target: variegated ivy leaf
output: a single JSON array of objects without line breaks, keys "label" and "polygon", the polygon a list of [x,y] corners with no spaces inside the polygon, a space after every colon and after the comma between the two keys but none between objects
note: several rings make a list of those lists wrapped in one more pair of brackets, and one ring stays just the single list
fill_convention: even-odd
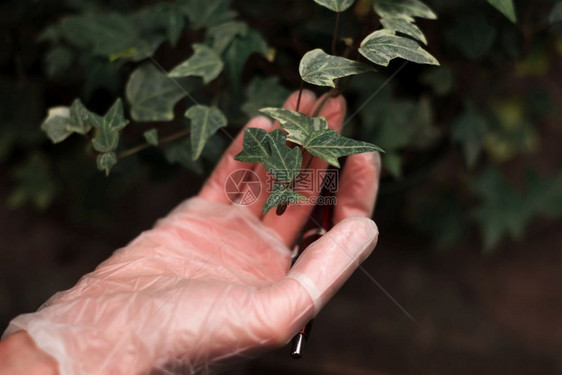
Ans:
[{"label": "variegated ivy leaf", "polygon": [[288,131],[287,140],[288,140],[297,144],[302,145],[306,138],[315,131],[328,129],[328,123],[326,119],[322,117],[311,117],[291,110],[280,108],[263,108],[259,111],[279,121],[284,130]]},{"label": "variegated ivy leaf", "polygon": [[437,17],[435,13],[426,5],[422,2],[418,0],[375,0],[374,7],[375,12],[382,18],[395,18],[399,17],[404,18],[416,17],[430,19],[436,19]]},{"label": "variegated ivy leaf", "polygon": [[302,202],[307,200],[306,197],[299,194],[293,190],[286,186],[279,184],[274,184],[272,191],[269,196],[263,208],[263,214],[267,213],[271,208],[282,205],[287,203],[291,203],[293,204]]},{"label": "variegated ivy leaf", "polygon": [[250,128],[244,132],[244,141],[243,150],[233,158],[238,161],[255,163],[260,162],[272,173],[277,181],[289,183],[293,180],[300,171],[302,160],[302,153],[298,147],[291,148],[286,145],[287,138],[284,132],[278,129],[268,134],[264,129]]},{"label": "variegated ivy leaf", "polygon": [[193,46],[194,54],[187,60],[177,66],[169,73],[169,77],[179,77],[198,76],[203,79],[204,84],[207,84],[219,76],[224,66],[218,54],[213,49],[201,44],[194,44]]},{"label": "variegated ivy leaf", "polygon": [[368,65],[341,57],[328,55],[322,49],[316,49],[306,53],[301,60],[299,68],[300,75],[304,81],[315,85],[322,86],[335,87],[334,79],[340,78],[352,75],[364,73],[370,71],[374,71],[374,69]]},{"label": "variegated ivy leaf", "polygon": [[244,131],[243,150],[233,158],[238,161],[253,163],[260,163],[264,160],[269,157],[269,147],[267,141],[269,135],[267,131],[259,128],[249,128]]},{"label": "variegated ivy leaf", "polygon": [[101,117],[96,114],[91,112],[86,109],[79,99],[76,99],[70,107],[56,107],[49,109],[47,117],[42,124],[41,128],[47,135],[53,143],[58,143],[64,140],[73,133],[86,134],[93,126],[101,121]]},{"label": "variegated ivy leaf", "polygon": [[490,4],[507,17],[512,23],[516,23],[517,19],[513,2],[513,0],[487,0]]},{"label": "variegated ivy leaf", "polygon": [[342,12],[346,10],[353,4],[355,0],[314,0],[317,4],[321,5],[335,12]]},{"label": "variegated ivy leaf", "polygon": [[191,155],[193,160],[197,160],[201,154],[207,141],[218,129],[227,125],[227,120],[223,113],[216,107],[211,107],[203,105],[196,105],[191,107],[185,112],[185,116],[191,120]]},{"label": "variegated ivy leaf", "polygon": [[374,63],[383,66],[387,66],[392,59],[397,58],[402,58],[406,60],[421,64],[439,65],[439,62],[429,53],[420,47],[418,43],[410,39],[395,35],[390,30],[377,30],[365,38],[362,42],[359,51],[362,55]]},{"label": "variegated ivy leaf", "polygon": [[114,151],[117,147],[119,139],[119,131],[123,129],[129,122],[124,116],[122,100],[119,97],[116,101],[103,117],[100,118],[91,124],[97,129],[97,134],[92,140],[92,144],[95,150],[101,153],[106,153]]},{"label": "variegated ivy leaf", "polygon": [[375,145],[365,142],[353,140],[353,139],[341,136],[334,130],[327,129],[325,130],[318,131],[309,135],[303,144],[303,147],[314,156],[318,157],[326,161],[331,165],[340,168],[340,165],[337,158],[349,155],[367,152],[376,151],[384,152],[382,149]]},{"label": "variegated ivy leaf", "polygon": [[153,128],[148,130],[143,133],[143,136],[149,145],[156,146],[158,146],[158,130],[155,128]]},{"label": "variegated ivy leaf", "polygon": [[185,91],[181,89],[176,82],[158,69],[151,63],[146,63],[135,70],[130,77],[126,87],[126,95],[128,100],[131,105],[131,116],[136,121],[170,121],[174,118],[173,108],[178,101],[186,95]]},{"label": "variegated ivy leaf", "polygon": [[229,21],[209,28],[206,34],[206,42],[211,45],[216,52],[220,54],[223,53],[233,39],[238,36],[245,37],[248,33],[249,28],[245,22],[239,21]]},{"label": "variegated ivy leaf", "polygon": [[117,157],[115,153],[113,152],[108,152],[97,155],[97,159],[96,162],[98,170],[103,171],[105,172],[106,176],[108,176],[110,171],[112,168],[117,162]]},{"label": "variegated ivy leaf", "polygon": [[204,1],[198,0],[178,0],[179,8],[186,14],[189,19],[191,28],[195,30],[205,27],[210,27],[230,20],[236,17],[236,12],[230,9],[231,0],[208,0]]},{"label": "variegated ivy leaf", "polygon": [[405,18],[382,18],[381,22],[384,28],[388,30],[404,34],[409,36],[427,45],[427,40],[425,36],[421,30],[412,21]]},{"label": "variegated ivy leaf", "polygon": [[263,164],[278,182],[282,182],[291,183],[300,171],[302,160],[302,155],[301,150],[297,147],[291,148],[286,145],[287,138],[285,133],[282,130],[278,129],[269,133],[269,137],[267,139],[269,147],[269,157],[262,161]]}]

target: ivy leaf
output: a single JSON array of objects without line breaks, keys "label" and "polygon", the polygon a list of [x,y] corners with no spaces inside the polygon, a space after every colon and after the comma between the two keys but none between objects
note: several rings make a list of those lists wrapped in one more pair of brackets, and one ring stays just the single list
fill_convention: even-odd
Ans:
[{"label": "ivy leaf", "polygon": [[512,23],[516,23],[517,19],[513,2],[513,0],[487,0],[489,4],[490,4],[494,7],[509,19]]},{"label": "ivy leaf", "polygon": [[288,132],[287,140],[298,144],[302,146],[306,138],[316,131],[328,129],[328,123],[326,119],[322,117],[311,117],[295,111],[281,108],[263,108],[259,111],[279,121],[284,130]]},{"label": "ivy leaf", "polygon": [[285,133],[281,130],[277,129],[268,134],[267,142],[269,146],[269,157],[261,162],[266,168],[275,178],[279,182],[284,182],[288,183],[294,180],[300,171],[302,160],[302,153],[298,147],[291,148],[286,145],[287,138]]},{"label": "ivy leaf", "polygon": [[249,28],[245,22],[239,21],[229,21],[209,28],[206,35],[207,42],[217,53],[222,54],[233,39],[238,36],[244,37],[247,36]]},{"label": "ivy leaf", "polygon": [[245,92],[246,96],[246,100],[240,109],[250,118],[258,115],[260,108],[267,107],[277,107],[282,105],[284,101],[289,95],[291,92],[281,85],[278,77],[273,77],[265,78],[255,77],[246,88]]},{"label": "ivy leaf", "polygon": [[302,202],[308,199],[304,196],[299,194],[293,190],[281,184],[275,183],[273,187],[272,191],[269,196],[268,199],[264,205],[262,213],[264,214],[268,212],[271,208],[282,205],[286,203],[297,203]]},{"label": "ivy leaf", "polygon": [[120,98],[116,100],[116,101],[103,117],[99,120],[92,122],[92,124],[98,131],[96,137],[92,139],[92,144],[95,150],[101,153],[108,153],[114,151],[117,147],[119,140],[119,130],[121,130],[130,122],[124,118],[123,106]]},{"label": "ivy leaf", "polygon": [[168,162],[174,164],[179,164],[187,169],[199,174],[203,174],[203,166],[200,160],[194,161],[192,158],[191,143],[189,139],[185,137],[185,139],[172,143],[164,149],[164,155]]},{"label": "ivy leaf", "polygon": [[417,63],[422,64],[439,65],[439,62],[431,55],[420,47],[418,43],[410,39],[398,36],[387,30],[378,30],[368,36],[363,40],[359,49],[360,53],[369,60],[378,65],[387,66],[391,60],[399,57]]},{"label": "ivy leaf", "polygon": [[473,180],[472,189],[481,197],[482,203],[471,213],[479,225],[484,237],[484,250],[488,252],[492,250],[498,243],[501,238],[507,234],[514,238],[519,238],[523,233],[524,228],[531,217],[532,213],[527,209],[523,199],[507,182],[496,169],[488,168]]},{"label": "ivy leaf", "polygon": [[316,3],[329,9],[332,11],[337,12],[342,12],[346,10],[353,4],[355,0],[314,0]]},{"label": "ivy leaf", "polygon": [[208,139],[220,128],[226,126],[227,120],[223,113],[216,107],[210,107],[202,105],[196,105],[191,107],[185,112],[185,116],[191,120],[191,143],[192,159],[197,160],[203,150]]},{"label": "ivy leaf", "polygon": [[255,29],[248,29],[246,35],[239,35],[234,37],[222,55],[223,60],[226,66],[226,72],[230,82],[235,90],[239,85],[240,79],[244,67],[249,57],[255,53],[259,53],[265,56],[268,52],[268,45],[260,34]]},{"label": "ivy leaf", "polygon": [[557,2],[552,9],[549,15],[548,20],[551,25],[554,25],[560,22],[562,22],[562,2]]},{"label": "ivy leaf", "polygon": [[179,8],[186,14],[190,21],[190,27],[195,30],[216,25],[230,20],[236,17],[236,12],[230,9],[231,0],[208,0],[204,1],[198,0],[179,0]]},{"label": "ivy leaf", "polygon": [[328,55],[322,49],[315,49],[306,53],[300,61],[299,70],[301,76],[304,81],[315,85],[322,86],[335,87],[334,79],[340,78],[352,75],[364,73],[370,71],[374,71],[374,69],[362,63],[351,60],[341,57]]},{"label": "ivy leaf", "polygon": [[63,37],[71,44],[90,51],[93,55],[108,56],[128,49],[138,45],[141,40],[139,32],[133,23],[127,18],[120,14],[114,13],[109,14],[91,14],[66,17],[61,24],[61,29]]},{"label": "ivy leaf", "polygon": [[126,86],[126,96],[131,106],[131,116],[136,121],[170,121],[174,118],[173,108],[178,101],[186,95],[184,90],[179,87],[177,83],[159,70],[152,63],[146,63],[138,68],[132,73]]},{"label": "ivy leaf", "polygon": [[243,162],[256,163],[260,163],[270,156],[269,148],[267,140],[269,136],[268,132],[259,128],[247,128],[244,133],[243,146],[243,150],[233,158],[236,160]]},{"label": "ivy leaf", "polygon": [[112,168],[117,162],[117,157],[115,153],[113,152],[106,152],[98,155],[96,161],[97,166],[98,170],[103,171],[105,172],[106,176],[108,176]]},{"label": "ivy leaf", "polygon": [[69,129],[71,124],[69,107],[64,107],[60,106],[58,107],[54,107],[49,109],[47,117],[43,122],[40,127],[42,131],[46,133],[46,134],[53,143],[58,143],[63,141],[73,133]]},{"label": "ivy leaf", "polygon": [[469,168],[475,164],[483,148],[484,143],[488,130],[488,126],[485,118],[472,109],[468,109],[453,123],[452,139],[462,145],[466,162]]},{"label": "ivy leaf", "polygon": [[377,14],[383,18],[407,18],[416,17],[430,19],[436,19],[437,17],[435,13],[426,5],[422,2],[418,0],[375,0],[374,5],[374,9]]},{"label": "ivy leaf", "polygon": [[86,134],[91,128],[100,124],[102,120],[100,116],[86,109],[86,108],[78,98],[72,104],[69,111],[70,117],[70,123],[68,127],[69,131],[80,134]]},{"label": "ivy leaf", "polygon": [[233,158],[239,161],[256,163],[261,162],[275,178],[277,181],[289,183],[297,176],[300,170],[302,162],[302,153],[298,147],[291,148],[286,145],[287,138],[283,130],[277,129],[268,134],[265,130],[257,128],[248,128],[244,134],[244,141],[243,150]]},{"label": "ivy leaf", "polygon": [[202,77],[204,84],[207,84],[218,77],[224,66],[218,54],[213,49],[201,44],[194,44],[193,46],[194,54],[187,60],[177,66],[169,73],[169,77],[180,77],[197,76]]},{"label": "ivy leaf", "polygon": [[425,36],[418,26],[417,26],[409,20],[404,18],[382,18],[381,23],[385,29],[395,32],[401,33],[405,35],[409,36],[427,45],[427,40]]},{"label": "ivy leaf", "polygon": [[314,156],[318,157],[326,161],[331,165],[339,168],[340,166],[338,159],[340,157],[359,153],[375,151],[385,152],[382,149],[375,145],[365,142],[353,140],[353,139],[341,136],[335,131],[335,130],[327,129],[314,132],[307,137],[303,144],[303,147]]},{"label": "ivy leaf", "polygon": [[174,4],[166,3],[159,3],[150,11],[151,23],[158,25],[165,30],[168,39],[173,47],[175,47],[185,26],[185,16]]},{"label": "ivy leaf", "polygon": [[148,144],[154,146],[158,146],[158,130],[155,128],[153,128],[148,130],[143,133],[143,136]]}]

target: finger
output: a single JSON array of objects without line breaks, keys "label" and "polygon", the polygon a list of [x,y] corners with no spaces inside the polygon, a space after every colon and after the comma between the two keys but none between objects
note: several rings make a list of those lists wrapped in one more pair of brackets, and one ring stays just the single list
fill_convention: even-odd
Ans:
[{"label": "finger", "polygon": [[260,128],[269,131],[273,128],[271,120],[264,116],[258,116],[249,121],[246,125],[240,132],[229,147],[215,168],[208,180],[207,180],[199,193],[199,197],[219,203],[227,204],[231,203],[232,196],[228,196],[225,191],[225,184],[228,177],[237,170],[244,169],[253,170],[253,163],[245,163],[234,160],[234,156],[241,152],[243,147],[243,143],[244,131],[248,128]]},{"label": "finger", "polygon": [[354,217],[341,221],[322,237],[306,249],[284,279],[265,289],[260,290],[258,299],[262,304],[266,320],[272,322],[271,332],[278,340],[280,344],[289,340],[298,329],[321,310],[321,309],[340,288],[360,264],[370,255],[376,244],[378,237],[378,229],[373,221],[366,218]]},{"label": "finger", "polygon": [[[264,224],[276,230],[284,240],[286,245],[291,246],[294,242],[298,234],[313,210],[314,205],[308,204],[303,204],[299,205],[290,205],[282,216],[277,216],[274,209],[266,214],[263,220]],[[327,118],[330,128],[340,131],[341,129],[346,112],[346,102],[342,95],[334,98],[329,98],[318,115]],[[317,197],[321,192],[322,181],[315,180],[312,191],[299,191],[300,194],[309,197]],[[327,168],[328,164],[321,159],[315,158],[310,165],[308,169],[314,171]],[[316,109],[324,99],[324,95],[315,104]],[[311,156],[307,154],[305,158],[305,164]],[[316,179],[316,173],[312,179]]]},{"label": "finger", "polygon": [[[258,164],[254,166],[254,171],[259,179],[262,188],[261,193],[257,199],[251,204],[244,207],[256,217],[261,218],[263,208],[269,196],[268,189],[272,184],[269,180],[268,172],[262,164]],[[316,100],[316,95],[311,91],[307,90],[303,90],[300,101],[299,108],[299,112],[310,115],[313,112]],[[283,105],[283,108],[294,110],[296,109],[299,95],[298,91],[290,95]],[[273,128],[280,127],[279,123],[276,121]]]},{"label": "finger", "polygon": [[357,216],[371,217],[373,213],[375,203],[378,191],[381,166],[380,154],[376,152],[367,153],[351,155],[347,157],[340,180],[339,190],[336,196],[336,205],[334,211],[334,224],[348,217]]}]

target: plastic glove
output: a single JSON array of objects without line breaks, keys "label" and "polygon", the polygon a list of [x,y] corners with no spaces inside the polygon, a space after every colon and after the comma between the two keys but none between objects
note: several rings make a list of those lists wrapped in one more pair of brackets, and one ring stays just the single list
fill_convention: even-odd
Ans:
[{"label": "plastic glove", "polygon": [[[290,270],[291,246],[312,209],[310,205],[290,206],[282,217],[271,212],[261,217],[265,193],[252,206],[233,205],[224,193],[225,180],[233,171],[243,168],[252,169],[264,180],[266,171],[260,166],[238,162],[232,159],[242,148],[242,133],[232,144],[197,197],[187,200],[167,216],[85,276],[72,289],[55,294],[35,313],[21,315],[11,322],[4,336],[25,329],[39,348],[57,360],[60,374],[121,374],[182,372],[187,373],[204,372],[230,359],[244,358],[287,343],[300,327],[315,315],[375,247],[378,231],[370,219],[376,195],[380,165],[378,153],[349,156],[343,172],[335,210],[335,227],[308,248]],[[345,114],[345,101],[341,97],[330,99],[321,113],[335,130],[340,128]],[[311,114],[318,102],[312,93],[304,91],[300,111]],[[271,130],[275,125],[263,117],[257,117],[246,126]],[[286,102],[286,107],[295,108],[296,93]],[[312,168],[325,168],[324,161],[314,160]]]}]

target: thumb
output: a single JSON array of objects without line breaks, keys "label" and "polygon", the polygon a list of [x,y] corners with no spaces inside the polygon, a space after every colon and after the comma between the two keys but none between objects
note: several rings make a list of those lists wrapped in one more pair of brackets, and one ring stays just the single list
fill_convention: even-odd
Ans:
[{"label": "thumb", "polygon": [[378,237],[378,230],[376,225],[372,220],[362,217],[352,217],[344,219],[306,249],[284,279],[269,287],[265,296],[271,308],[268,312],[272,320],[281,324],[276,326],[284,331],[284,337],[290,338],[296,329],[317,314],[326,303],[340,288],[350,276],[369,255],[375,247]]}]

